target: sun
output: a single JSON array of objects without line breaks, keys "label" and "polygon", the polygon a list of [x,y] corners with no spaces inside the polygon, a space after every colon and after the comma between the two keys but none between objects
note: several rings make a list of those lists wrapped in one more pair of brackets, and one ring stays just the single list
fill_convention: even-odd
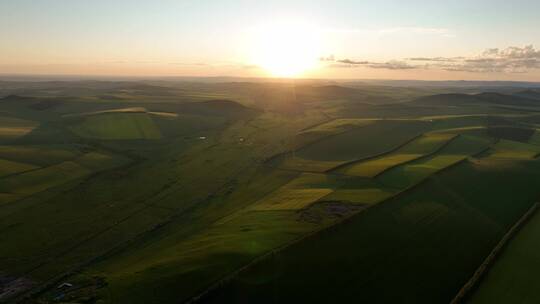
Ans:
[{"label": "sun", "polygon": [[309,71],[318,67],[322,43],[319,35],[319,31],[313,26],[300,22],[284,22],[283,21],[258,27],[252,31],[251,38],[249,56],[250,64],[257,66],[263,69],[273,76],[282,77],[298,77]]}]

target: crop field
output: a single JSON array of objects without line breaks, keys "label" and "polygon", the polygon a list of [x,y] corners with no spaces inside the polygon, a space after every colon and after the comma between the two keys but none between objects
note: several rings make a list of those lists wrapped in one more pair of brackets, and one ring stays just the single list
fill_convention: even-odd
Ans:
[{"label": "crop field", "polygon": [[538,237],[540,234],[540,218],[537,212],[509,243],[502,253],[496,260],[495,264],[491,267],[481,281],[475,292],[468,299],[467,303],[537,303],[540,299],[540,294],[537,287],[539,279],[536,273],[540,268],[540,248],[538,242]]},{"label": "crop field", "polygon": [[343,174],[356,176],[367,177],[373,177],[381,173],[390,168],[400,164],[405,163],[423,156],[422,154],[396,154],[386,156],[373,160],[358,163],[346,168],[339,170]]},{"label": "crop field", "polygon": [[[403,122],[391,121],[377,121],[364,126],[334,135],[330,135],[305,146],[292,153],[285,155],[279,159],[277,166],[283,166],[283,168],[294,170],[322,172],[327,171],[345,163],[384,153],[405,143],[420,135],[422,131],[428,129],[428,123],[419,121],[407,121]],[[375,134],[385,134],[384,139],[377,135]],[[396,128],[399,124],[401,128]]]},{"label": "crop field", "polygon": [[[201,82],[164,80],[142,81],[0,83],[0,154],[0,299],[24,303],[212,303],[326,303],[355,301],[369,303],[448,303],[507,231],[540,196],[540,145],[534,108],[540,111],[540,105],[524,100],[504,86],[497,95],[476,93],[482,88],[397,87],[348,83],[341,85],[313,82]],[[504,270],[525,267],[526,263],[501,256]],[[526,292],[514,286],[516,292]]]},{"label": "crop field", "polygon": [[[427,124],[417,121],[398,122],[394,121],[381,121],[373,124],[331,137],[325,140],[321,140],[316,143],[299,150],[296,155],[301,158],[313,160],[327,160],[348,161],[378,154],[384,152],[404,143],[418,135],[427,128]],[[380,134],[384,134],[383,138]]]},{"label": "crop field", "polygon": [[39,123],[33,121],[16,118],[0,116],[0,140],[12,140],[25,135],[29,133],[37,127]]},{"label": "crop field", "polygon": [[76,125],[71,128],[73,132],[82,137],[107,140],[138,139],[159,139],[161,136],[159,129],[150,116],[144,113],[116,112],[114,113],[96,114],[85,117],[81,123]]},{"label": "crop field", "polygon": [[394,152],[390,154],[379,157],[372,160],[362,161],[353,164],[338,170],[338,172],[349,175],[368,177],[374,177],[391,168],[400,164],[412,161],[433,152],[444,144],[453,139],[456,136],[452,134],[439,134],[435,133],[422,136]]},{"label": "crop field", "polygon": [[392,190],[381,187],[374,187],[372,188],[363,188],[349,189],[345,188],[339,189],[324,197],[324,201],[336,201],[357,204],[374,204],[382,201],[396,194]]},{"label": "crop field", "polygon": [[382,184],[399,189],[404,189],[413,186],[427,177],[436,172],[452,165],[456,164],[465,159],[469,156],[480,152],[489,147],[491,140],[486,138],[466,135],[460,135],[454,140],[435,154],[391,169],[385,172],[377,178]]},{"label": "crop field", "polygon": [[524,143],[507,140],[502,140],[495,144],[489,153],[488,157],[496,158],[511,159],[531,159],[536,157],[540,152],[540,146],[532,145]]},{"label": "crop field", "polygon": [[279,190],[270,197],[265,199],[254,206],[253,209],[261,211],[264,210],[297,210],[305,208],[319,199],[331,193],[331,189],[320,188],[322,189],[313,188],[315,189],[287,189]]}]

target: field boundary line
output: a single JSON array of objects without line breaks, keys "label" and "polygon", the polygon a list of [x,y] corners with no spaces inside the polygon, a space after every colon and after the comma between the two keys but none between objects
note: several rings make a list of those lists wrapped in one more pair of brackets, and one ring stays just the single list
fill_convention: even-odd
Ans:
[{"label": "field boundary line", "polygon": [[494,264],[499,256],[509,243],[532,217],[537,211],[539,204],[537,201],[523,214],[501,239],[477,269],[473,275],[459,291],[450,304],[455,304],[464,303],[464,300],[469,297],[478,286],[482,279]]},{"label": "field boundary line", "polygon": [[426,133],[420,133],[405,141],[390,149],[386,151],[365,157],[349,161],[346,162],[336,166],[327,170],[323,171],[323,173],[332,173],[332,171],[336,171],[338,170],[354,164],[358,162],[362,162],[378,158],[392,153],[395,152],[400,149],[412,142],[424,136],[425,136]]},{"label": "field boundary line", "polygon": [[434,150],[426,154],[424,154],[416,158],[400,163],[391,166],[385,169],[371,177],[372,178],[376,178],[389,171],[400,166],[407,165],[415,161],[422,160],[422,159],[431,157],[437,154],[438,153],[459,137],[462,135],[460,134],[456,134],[451,138],[441,145]]},{"label": "field boundary line", "polygon": [[[322,141],[339,135],[354,131],[355,130],[369,126],[370,124],[366,125],[363,125],[357,126],[335,133],[329,134],[320,138],[315,139],[312,141],[308,142],[301,146],[296,148],[291,148],[284,151],[271,156],[264,160],[263,163],[269,163],[276,159],[280,157],[288,154],[293,153]],[[330,122],[335,120],[337,119],[333,119],[329,121],[327,122]],[[299,134],[299,133],[303,131],[299,131],[295,136]],[[324,124],[323,122],[321,125]]]}]

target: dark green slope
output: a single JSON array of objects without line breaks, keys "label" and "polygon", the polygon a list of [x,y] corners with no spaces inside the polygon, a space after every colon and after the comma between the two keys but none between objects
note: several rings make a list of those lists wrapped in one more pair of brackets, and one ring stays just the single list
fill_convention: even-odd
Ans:
[{"label": "dark green slope", "polygon": [[203,299],[202,303],[331,303],[448,303],[467,280],[504,233],[534,201],[539,191],[540,163],[494,163],[488,160],[474,163],[468,162],[446,171],[405,195],[374,207],[344,223],[292,246],[271,258],[250,268]]}]

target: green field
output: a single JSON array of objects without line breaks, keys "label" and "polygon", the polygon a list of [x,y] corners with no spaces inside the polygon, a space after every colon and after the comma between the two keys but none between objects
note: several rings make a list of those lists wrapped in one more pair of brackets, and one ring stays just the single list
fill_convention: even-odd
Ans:
[{"label": "green field", "polygon": [[325,161],[330,160],[347,161],[375,155],[389,150],[413,138],[418,135],[427,128],[427,124],[419,121],[407,121],[403,122],[393,121],[380,121],[369,125],[322,140],[301,149],[296,153],[297,157],[312,160],[320,160]]},{"label": "green field", "polygon": [[61,162],[65,160],[72,159],[81,154],[75,147],[67,146],[58,146],[48,145],[44,146],[30,145],[0,145],[0,158],[4,158],[8,160],[33,164],[40,166],[53,165]]},{"label": "green field", "polygon": [[360,127],[354,128],[350,130],[332,135],[331,134],[316,141],[306,145],[292,153],[284,155],[276,160],[278,166],[292,170],[322,172],[330,170],[347,162],[373,156],[387,152],[405,143],[419,135],[428,128],[428,123],[420,121],[376,121]]},{"label": "green field", "polygon": [[538,237],[540,234],[540,218],[537,212],[507,245],[501,254],[496,260],[494,265],[490,268],[480,282],[474,293],[470,297],[467,301],[469,303],[535,303],[540,301],[540,294],[537,287],[539,282],[537,273],[540,268],[540,248],[538,242]]},{"label": "green field", "polygon": [[82,137],[107,140],[150,139],[159,139],[161,136],[159,129],[154,122],[151,116],[145,113],[113,112],[107,112],[109,113],[95,114],[83,118],[82,122],[70,127],[73,132]]}]

